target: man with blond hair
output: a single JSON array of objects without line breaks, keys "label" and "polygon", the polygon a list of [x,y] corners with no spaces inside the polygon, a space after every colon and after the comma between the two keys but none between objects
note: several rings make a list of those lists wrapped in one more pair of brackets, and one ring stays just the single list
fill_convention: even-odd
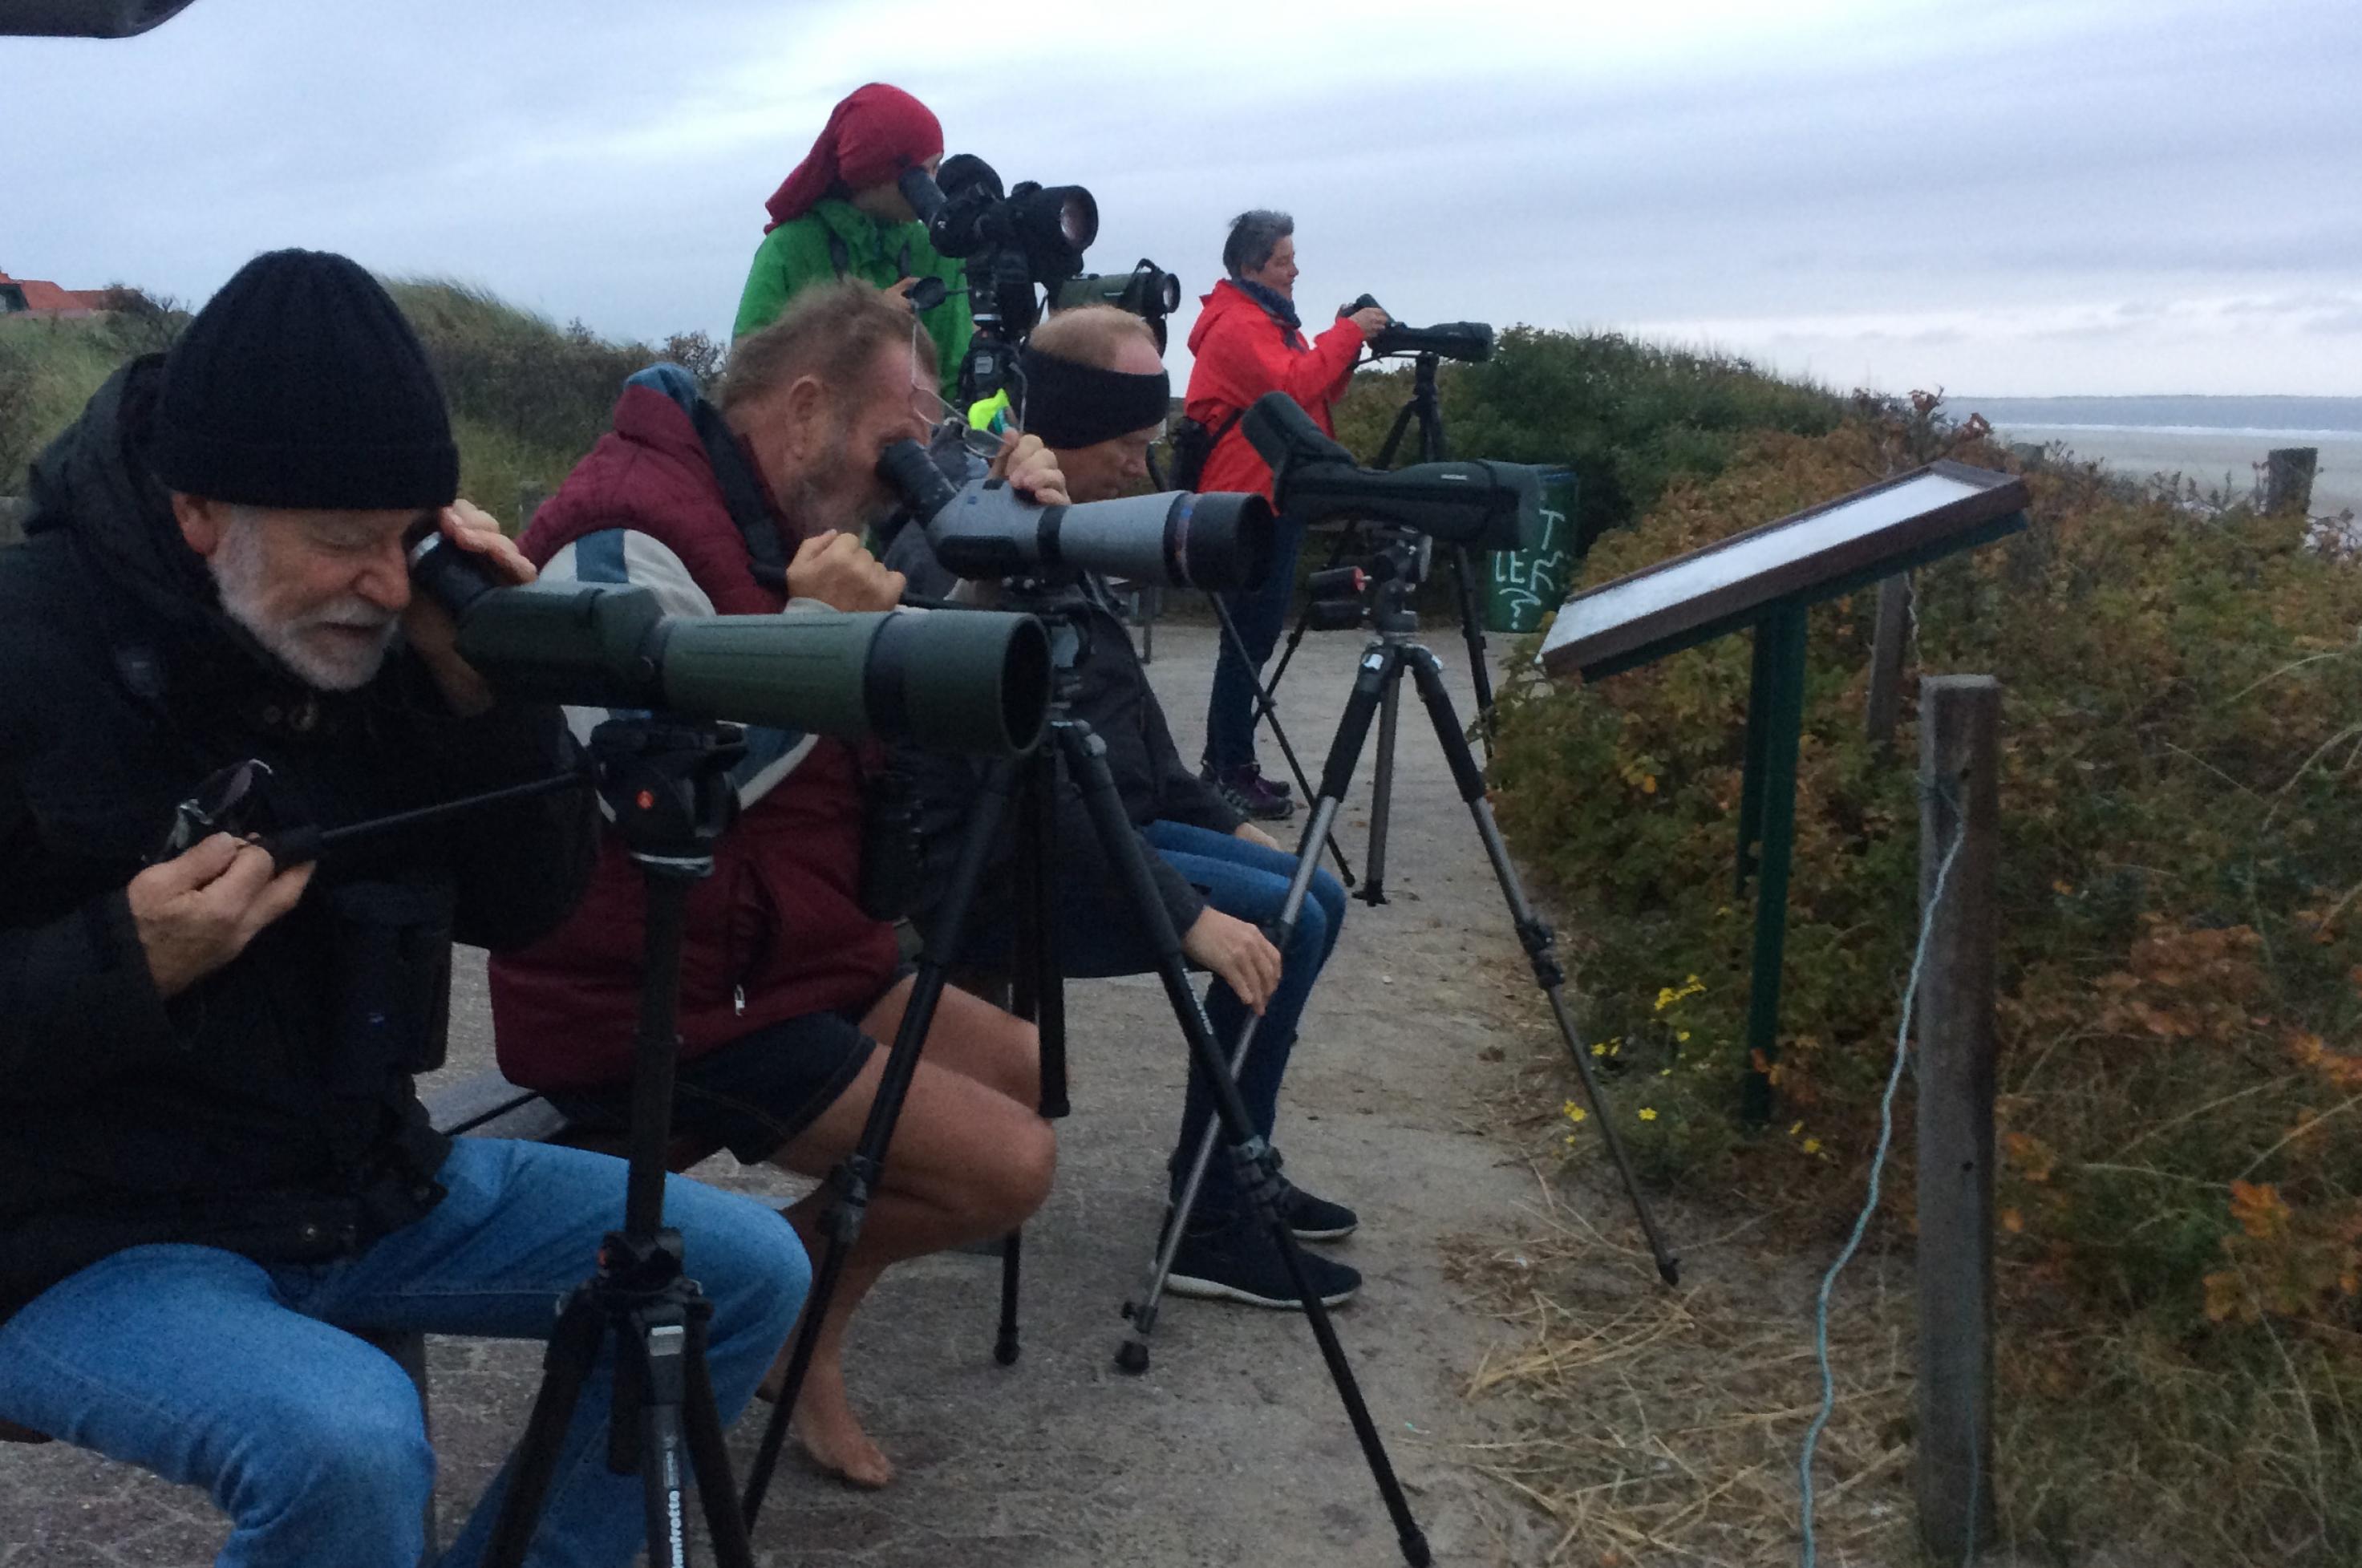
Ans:
[{"label": "man with blond hair", "polygon": [[[548,579],[644,585],[671,615],[892,610],[903,584],[861,547],[862,529],[891,505],[877,460],[897,440],[926,437],[936,373],[933,347],[902,303],[856,281],[811,288],[776,323],[738,341],[716,405],[681,370],[663,365],[631,378],[605,436],[540,512],[520,544]],[[863,748],[822,736],[756,727],[733,777],[740,814],[690,897],[682,964],[677,1126],[722,1142],[741,1160],[823,1176],[857,1144],[897,1026],[912,992],[891,925],[866,915],[858,902],[864,780],[877,760]],[[818,1465],[864,1487],[887,1485],[893,1467],[851,1410],[841,1356],[848,1318],[888,1264],[1010,1231],[1047,1196],[1055,1143],[1037,1107],[1037,1049],[1032,1027],[965,992],[944,991],[865,1224],[829,1309],[795,1418],[799,1438]],[[584,1116],[624,1120],[645,911],[639,877],[611,832],[580,911],[553,936],[493,966],[492,998],[502,1070]],[[1055,465],[1035,442],[1010,444],[999,466],[1014,486],[1047,502],[1065,500]],[[785,1210],[787,1220],[816,1249],[826,1186]],[[776,1397],[789,1344],[765,1393]]]}]

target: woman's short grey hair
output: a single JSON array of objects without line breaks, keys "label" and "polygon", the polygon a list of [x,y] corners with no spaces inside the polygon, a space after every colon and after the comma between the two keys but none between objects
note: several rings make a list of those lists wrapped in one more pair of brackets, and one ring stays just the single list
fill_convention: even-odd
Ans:
[{"label": "woman's short grey hair", "polygon": [[1291,215],[1269,209],[1252,209],[1232,219],[1222,254],[1224,268],[1232,278],[1241,278],[1246,272],[1267,265],[1279,241],[1293,235],[1293,220]]}]

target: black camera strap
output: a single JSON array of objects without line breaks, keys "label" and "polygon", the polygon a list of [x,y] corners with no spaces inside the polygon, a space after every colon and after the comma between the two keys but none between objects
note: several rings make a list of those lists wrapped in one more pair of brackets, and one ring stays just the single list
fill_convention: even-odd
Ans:
[{"label": "black camera strap", "polygon": [[[827,245],[833,271],[839,281],[844,280],[851,272],[850,250],[842,236],[831,230],[827,237]],[[901,249],[898,264],[900,277],[916,277],[911,266],[911,251],[907,239]]]},{"label": "black camera strap", "polygon": [[710,468],[722,492],[727,509],[747,548],[751,573],[763,585],[784,593],[787,585],[786,569],[789,558],[781,531],[767,499],[762,483],[747,461],[744,448],[718,408],[699,397],[687,410],[706,453]]}]

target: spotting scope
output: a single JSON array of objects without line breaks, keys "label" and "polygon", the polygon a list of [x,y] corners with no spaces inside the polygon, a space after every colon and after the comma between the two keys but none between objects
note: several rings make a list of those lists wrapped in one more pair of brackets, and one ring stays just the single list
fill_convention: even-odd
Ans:
[{"label": "spotting scope", "polygon": [[432,531],[411,547],[412,580],[450,610],[458,627],[457,651],[502,699],[664,712],[685,718],[754,724],[852,738],[874,735],[979,755],[1017,755],[1031,749],[1043,734],[1051,690],[1048,635],[1035,618],[1019,613],[798,613],[676,617],[664,614],[649,589],[629,585],[573,583],[498,584],[470,554]]},{"label": "spotting scope", "polygon": [[918,442],[904,440],[888,447],[877,469],[924,528],[933,551],[944,569],[966,580],[987,580],[1059,570],[1093,571],[1134,580],[1216,591],[1253,587],[1268,573],[1274,543],[1272,508],[1259,494],[1169,491],[1080,503],[1043,506],[1025,502],[1003,479],[988,478],[955,486]]},{"label": "spotting scope", "polygon": [[1350,450],[1326,435],[1286,393],[1274,392],[1260,398],[1244,415],[1242,428],[1275,475],[1274,494],[1280,513],[1309,522],[1340,515],[1398,525],[1447,544],[1486,549],[1531,549],[1540,538],[1540,469],[1531,465],[1482,460],[1439,461],[1384,471],[1361,467]]},{"label": "spotting scope", "polygon": [[[1490,360],[1495,348],[1495,331],[1489,324],[1472,322],[1441,323],[1423,327],[1407,326],[1391,320],[1366,345],[1374,358],[1406,354],[1432,354],[1440,359],[1473,363]],[[1363,308],[1384,309],[1373,296],[1365,293],[1339,312],[1341,318]]]}]

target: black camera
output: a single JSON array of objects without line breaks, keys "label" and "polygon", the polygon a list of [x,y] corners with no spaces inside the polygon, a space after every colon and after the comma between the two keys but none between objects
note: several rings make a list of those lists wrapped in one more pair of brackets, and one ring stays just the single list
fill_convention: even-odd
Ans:
[{"label": "black camera", "polygon": [[[1367,345],[1374,358],[1408,354],[1430,354],[1441,359],[1473,364],[1489,360],[1495,349],[1494,329],[1487,324],[1469,322],[1444,323],[1423,327],[1412,327],[1390,321]],[[1339,312],[1341,318],[1364,308],[1385,308],[1366,293]]]},{"label": "black camera", "polygon": [[985,479],[955,486],[920,444],[903,440],[888,448],[877,469],[902,498],[944,568],[958,577],[977,580],[1088,570],[1143,581],[1218,591],[1253,587],[1268,574],[1274,544],[1272,509],[1260,494],[1170,491],[1067,505],[1040,506],[1025,502],[1001,479]]},{"label": "black camera", "polygon": [[918,167],[903,171],[897,186],[928,228],[930,244],[945,258],[972,259],[995,248],[1013,248],[1021,253],[1035,282],[1047,284],[1079,272],[1082,254],[1098,236],[1098,211],[1091,193],[1080,186],[1047,186],[1025,181],[1005,194],[998,173],[979,157],[961,153],[943,161],[935,176]]},{"label": "black camera", "polygon": [[1540,468],[1530,465],[1480,460],[1429,462],[1385,472],[1361,467],[1350,450],[1330,437],[1284,392],[1271,392],[1259,399],[1242,417],[1243,432],[1274,471],[1275,504],[1282,513],[1308,522],[1339,516],[1391,524],[1449,544],[1489,549],[1531,549],[1540,536]]},{"label": "black camera", "polygon": [[984,160],[967,153],[944,160],[935,176],[917,168],[903,171],[897,186],[927,227],[930,243],[940,255],[966,260],[971,314],[982,340],[961,370],[962,392],[971,402],[1006,386],[1015,346],[1040,318],[1039,288],[1052,289],[1080,273],[1082,255],[1097,236],[1098,214],[1093,196],[1081,186],[1045,187],[1027,181],[1005,194],[999,176]]}]

